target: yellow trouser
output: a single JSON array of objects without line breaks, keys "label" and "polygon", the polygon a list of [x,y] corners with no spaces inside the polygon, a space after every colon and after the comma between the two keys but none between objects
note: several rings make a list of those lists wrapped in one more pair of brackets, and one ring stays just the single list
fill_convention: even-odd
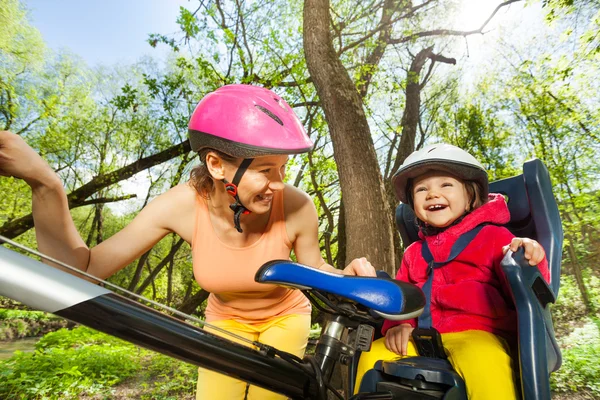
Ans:
[{"label": "yellow trouser", "polygon": [[[493,334],[483,331],[471,330],[454,333],[445,333],[441,335],[448,360],[465,382],[469,400],[513,400],[517,398],[509,347],[504,340]],[[385,348],[385,337],[373,342],[370,352],[362,353],[358,366],[355,393],[357,393],[364,374],[373,367],[378,360],[391,361],[402,357]],[[408,344],[407,356],[417,356],[412,339]]]},{"label": "yellow trouser", "polygon": [[[209,323],[250,340],[264,343],[302,358],[306,348],[310,328],[311,316],[294,314],[275,318],[268,322],[257,325],[244,324],[233,320],[224,320],[214,321]],[[247,383],[203,368],[199,368],[196,398],[198,400],[241,400],[245,399]],[[287,397],[255,386],[249,386],[247,400],[259,399],[264,400],[282,400]],[[245,345],[248,343],[239,341],[220,332],[205,327],[207,331]]]}]

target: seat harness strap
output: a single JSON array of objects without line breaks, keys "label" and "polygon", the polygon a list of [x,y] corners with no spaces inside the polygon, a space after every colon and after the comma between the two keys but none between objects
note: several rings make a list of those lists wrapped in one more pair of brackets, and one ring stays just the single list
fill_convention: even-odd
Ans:
[{"label": "seat harness strap", "polygon": [[486,224],[482,224],[477,226],[471,230],[462,234],[453,245],[449,256],[447,260],[440,262],[435,262],[426,241],[424,239],[421,252],[422,256],[428,264],[428,278],[422,289],[425,295],[426,303],[423,313],[418,317],[417,328],[413,330],[412,336],[416,346],[420,355],[430,357],[446,359],[446,356],[442,344],[441,337],[438,331],[432,327],[431,308],[431,296],[434,271],[444,266],[454,260],[468,245],[476,236]]}]

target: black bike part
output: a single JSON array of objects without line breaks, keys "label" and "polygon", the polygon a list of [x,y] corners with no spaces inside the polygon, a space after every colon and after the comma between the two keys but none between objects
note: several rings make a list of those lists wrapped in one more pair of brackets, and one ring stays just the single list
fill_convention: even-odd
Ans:
[{"label": "black bike part", "polygon": [[349,398],[351,399],[348,400],[394,400],[393,394],[389,391],[387,392],[364,393],[359,393]]},{"label": "black bike part", "polygon": [[114,294],[106,294],[55,312],[55,314],[141,346],[201,367],[215,371],[285,395],[294,399],[319,398],[318,388],[314,379],[301,365],[292,364],[280,358],[266,357],[258,351],[217,336],[130,300]]},{"label": "black bike part", "polygon": [[441,335],[435,328],[432,327],[427,329],[423,328],[415,328],[412,332],[412,338],[420,356],[435,358],[448,359],[443,346]]},{"label": "black bike part", "polygon": [[351,302],[348,300],[334,295],[330,295],[313,289],[301,290],[305,295],[318,310],[327,314],[344,316],[349,319],[347,327],[355,327],[362,323],[371,324],[378,324],[382,319],[380,316],[370,315],[369,309],[357,303]]},{"label": "black bike part", "polygon": [[353,346],[355,350],[367,352],[370,351],[372,342],[373,342],[375,328],[372,325],[362,324],[357,327],[356,333],[356,338]]}]

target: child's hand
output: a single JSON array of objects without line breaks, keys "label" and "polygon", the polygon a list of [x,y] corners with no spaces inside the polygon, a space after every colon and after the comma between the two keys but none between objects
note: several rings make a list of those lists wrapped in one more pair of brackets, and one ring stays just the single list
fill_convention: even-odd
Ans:
[{"label": "child's hand", "polygon": [[407,355],[407,348],[409,339],[414,328],[410,324],[404,323],[405,324],[398,325],[391,328],[386,332],[385,341],[385,345],[387,349],[399,355]]},{"label": "child's hand", "polygon": [[526,238],[520,238],[514,237],[510,244],[503,247],[503,253],[505,254],[509,249],[514,252],[518,250],[519,247],[524,247],[524,252],[525,258],[528,260],[530,265],[534,266],[538,264],[543,260],[545,256],[545,252],[542,246],[536,241],[532,239]]}]

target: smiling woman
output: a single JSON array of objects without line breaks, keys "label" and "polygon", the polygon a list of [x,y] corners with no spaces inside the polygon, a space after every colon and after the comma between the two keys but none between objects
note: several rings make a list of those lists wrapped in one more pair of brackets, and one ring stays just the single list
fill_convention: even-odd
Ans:
[{"label": "smiling woman", "polygon": [[[97,277],[106,278],[127,266],[172,232],[191,245],[194,277],[201,287],[211,292],[205,312],[206,322],[224,330],[245,338],[251,343],[258,341],[300,357],[304,354],[310,329],[311,309],[308,299],[298,290],[256,283],[254,277],[259,267],[270,260],[289,259],[292,248],[298,262],[317,269],[347,274],[375,276],[375,271],[367,259],[354,259],[342,272],[323,261],[319,246],[317,213],[311,198],[300,189],[282,182],[288,155],[303,153],[312,149],[313,144],[290,106],[275,92],[256,86],[236,84],[221,87],[205,96],[198,104],[190,119],[188,130],[191,149],[200,153],[203,164],[194,171],[192,181],[175,186],[152,201],[123,229],[91,249],[87,247],[73,223],[62,184],[52,169],[21,137],[10,132],[0,131],[0,174],[22,178],[32,187],[33,209],[38,247],[41,252]],[[197,398],[224,399],[243,399],[247,390],[246,383],[200,369]],[[260,388],[250,386],[248,398],[279,399],[283,397]]]}]

